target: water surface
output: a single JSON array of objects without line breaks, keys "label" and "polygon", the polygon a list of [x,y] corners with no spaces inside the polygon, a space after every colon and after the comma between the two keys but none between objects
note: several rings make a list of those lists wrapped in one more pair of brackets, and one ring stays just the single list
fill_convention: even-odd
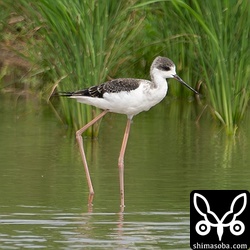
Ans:
[{"label": "water surface", "polygon": [[249,189],[250,183],[250,151],[249,115],[243,123],[236,138],[226,137],[220,127],[216,126],[209,116],[204,115],[198,124],[194,123],[201,111],[192,102],[167,99],[148,112],[140,114],[134,118],[125,158],[125,212],[121,215],[119,205],[119,184],[117,162],[123,134],[126,123],[126,116],[109,114],[102,121],[100,135],[98,140],[84,139],[84,143],[95,191],[94,206],[90,209],[87,205],[88,191],[83,168],[73,132],[59,122],[49,106],[41,107],[40,103],[34,100],[27,100],[6,95],[0,95],[0,184],[0,249],[170,249],[189,249],[189,194],[194,189]]}]

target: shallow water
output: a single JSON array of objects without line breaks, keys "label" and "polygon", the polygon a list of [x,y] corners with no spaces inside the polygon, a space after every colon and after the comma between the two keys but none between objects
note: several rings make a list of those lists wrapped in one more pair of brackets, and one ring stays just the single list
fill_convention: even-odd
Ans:
[{"label": "shallow water", "polygon": [[250,156],[249,152],[250,146],[249,115],[242,125],[236,138],[227,137],[208,117],[203,117],[198,125],[194,122],[200,111],[193,103],[177,100],[165,101],[148,112],[140,114],[134,118],[125,158],[125,213],[119,213],[119,186],[117,162],[121,142],[126,122],[126,117],[109,113],[103,120],[98,140],[84,139],[84,143],[95,191],[94,204],[92,208],[87,207],[88,192],[83,168],[73,132],[66,129],[64,125],[59,123],[49,106],[42,108],[39,103],[1,94],[0,99],[0,184],[0,249],[149,249],[189,249],[189,194],[194,189],[250,189]]}]

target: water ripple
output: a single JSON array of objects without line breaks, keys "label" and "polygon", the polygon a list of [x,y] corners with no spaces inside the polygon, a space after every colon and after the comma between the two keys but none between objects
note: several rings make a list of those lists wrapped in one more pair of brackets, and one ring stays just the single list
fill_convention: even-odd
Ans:
[{"label": "water ripple", "polygon": [[67,249],[82,249],[83,247],[94,248],[119,249],[159,249],[163,248],[178,249],[183,248],[188,246],[189,236],[189,228],[188,213],[184,212],[166,212],[158,211],[122,213],[93,213],[66,213],[55,211],[43,207],[27,207],[27,209],[35,209],[37,213],[34,212],[5,214],[0,214],[0,224],[1,232],[0,237],[1,249],[17,249],[21,248],[26,249],[46,248]]}]

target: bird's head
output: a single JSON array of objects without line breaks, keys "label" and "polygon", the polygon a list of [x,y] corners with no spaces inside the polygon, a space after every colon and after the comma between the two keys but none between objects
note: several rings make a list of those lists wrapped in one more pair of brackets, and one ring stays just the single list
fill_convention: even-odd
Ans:
[{"label": "bird's head", "polygon": [[159,56],[155,58],[151,66],[151,70],[152,74],[157,75],[161,77],[166,79],[173,78],[175,79],[194,92],[194,93],[199,95],[199,94],[196,90],[191,87],[180,78],[176,73],[176,68],[175,64],[168,58]]}]

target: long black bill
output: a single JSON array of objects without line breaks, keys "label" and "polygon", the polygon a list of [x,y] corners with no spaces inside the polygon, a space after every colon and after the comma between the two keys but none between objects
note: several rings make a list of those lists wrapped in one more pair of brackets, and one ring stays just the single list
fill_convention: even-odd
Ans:
[{"label": "long black bill", "polygon": [[189,89],[195,93],[195,94],[200,95],[200,93],[196,91],[196,90],[191,87],[186,83],[177,75],[173,75],[173,78],[177,80]]}]

